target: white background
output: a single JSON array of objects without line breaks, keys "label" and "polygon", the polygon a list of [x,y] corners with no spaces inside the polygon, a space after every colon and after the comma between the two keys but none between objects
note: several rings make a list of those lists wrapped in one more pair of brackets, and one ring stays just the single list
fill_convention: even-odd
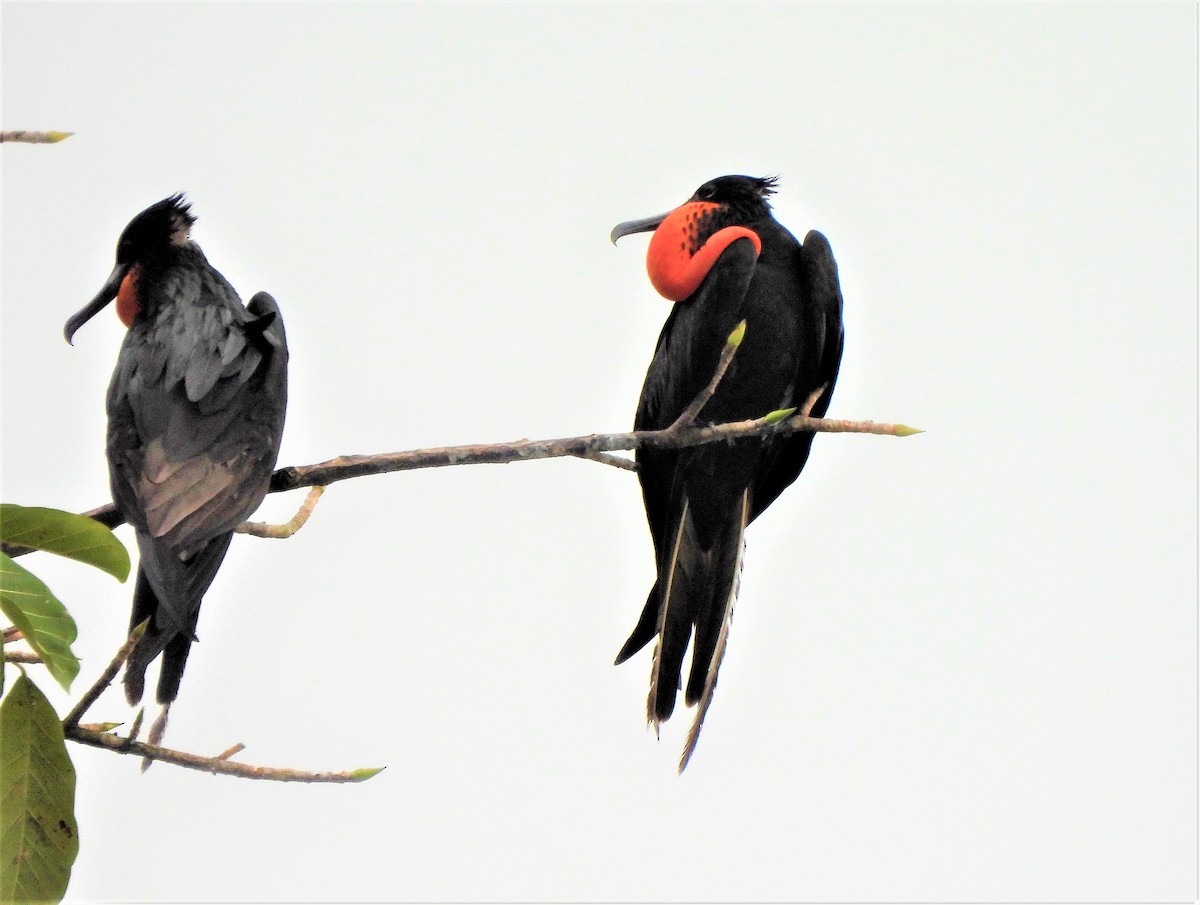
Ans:
[{"label": "white background", "polygon": [[[244,297],[267,288],[284,309],[292,353],[291,402],[281,464],[309,464],[341,454],[627,429],[667,305],[644,277],[644,236],[609,245],[612,224],[675,206],[711,176],[780,174],[777,216],[796,233],[823,229],[841,265],[848,341],[831,416],[905,421],[928,431],[914,439],[820,436],[805,474],[751,530],[743,586],[719,690],[691,767],[674,775],[690,713],[669,722],[660,743],[642,726],[650,655],[611,667],[652,582],[651,548],[633,475],[581,460],[445,469],[351,481],[331,488],[307,529],[287,543],[239,537],[207,600],[167,742],[212,755],[241,740],[246,762],[317,769],[388,765],[364,786],[273,785],[218,778],[75,747],[81,848],[70,899],[149,899],[1194,899],[1196,895],[1196,6],[1068,5],[249,6],[245,5],[4,5],[3,127],[76,131],[60,146],[3,146],[3,499],[82,511],[107,500],[103,397],[123,329],[109,310],[64,344],[60,329],[109,274],[117,235],[134,213],[174,191],[187,190],[199,219],[192,235]],[[124,637],[132,586],[41,555],[30,559],[78,618],[85,688]],[[115,689],[90,717],[132,718]],[[303,496],[271,497],[262,514],[285,520]]]}]

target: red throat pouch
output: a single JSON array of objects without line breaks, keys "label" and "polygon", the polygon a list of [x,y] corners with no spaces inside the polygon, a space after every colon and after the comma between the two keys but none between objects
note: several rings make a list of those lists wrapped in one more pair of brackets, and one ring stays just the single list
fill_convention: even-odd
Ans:
[{"label": "red throat pouch", "polygon": [[651,239],[647,254],[647,270],[652,284],[660,294],[671,301],[680,302],[692,295],[725,249],[738,238],[749,238],[754,245],[756,254],[761,252],[761,240],[752,230],[743,226],[729,226],[717,230],[701,242],[706,226],[722,205],[710,202],[689,202],[672,211],[657,228]]},{"label": "red throat pouch", "polygon": [[140,265],[135,264],[129,270],[121,283],[117,294],[116,307],[118,317],[127,328],[131,326],[141,308],[137,293],[137,281],[140,274]]}]

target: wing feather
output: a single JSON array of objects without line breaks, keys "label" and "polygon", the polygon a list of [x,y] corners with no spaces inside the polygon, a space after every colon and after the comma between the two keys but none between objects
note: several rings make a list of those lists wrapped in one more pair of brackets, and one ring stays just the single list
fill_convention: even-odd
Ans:
[{"label": "wing feather", "polygon": [[[822,234],[814,230],[809,232],[799,250],[794,267],[800,278],[803,300],[797,345],[805,353],[797,362],[790,405],[800,405],[820,385],[826,388],[810,411],[814,417],[823,417],[827,411],[839,371],[843,342],[842,309],[843,303],[836,262],[828,242]],[[799,475],[807,462],[814,436],[810,433],[796,433],[776,441],[764,448],[762,465],[757,472],[751,502],[750,522],[758,517]]]},{"label": "wing feather", "polygon": [[[110,432],[108,446],[114,499],[140,530],[184,555],[236,526],[253,512],[263,497],[277,456],[286,402],[286,343],[276,304],[265,292],[254,297],[254,310],[243,308],[227,284],[173,277],[172,286],[207,290],[204,296],[179,298],[177,316],[161,316],[148,327],[131,329],[109,393]],[[247,337],[246,324],[267,311],[277,315],[262,337]]]}]

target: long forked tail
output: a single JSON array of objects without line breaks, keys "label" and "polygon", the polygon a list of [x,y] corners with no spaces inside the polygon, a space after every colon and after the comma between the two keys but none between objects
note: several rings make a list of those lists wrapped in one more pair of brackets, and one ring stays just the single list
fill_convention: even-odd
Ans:
[{"label": "long forked tail", "polygon": [[701,545],[686,501],[660,573],[656,639],[646,717],[655,729],[673,713],[684,655],[694,628],[692,663],[685,695],[687,705],[699,704],[679,766],[681,773],[694,751],[704,719],[711,704],[737,594],[744,549],[744,535],[750,512],[749,490],[745,490],[725,526],[719,531],[707,551]]},{"label": "long forked tail", "polygon": [[[170,548],[162,548],[139,534],[141,556],[130,624],[131,629],[146,619],[150,620],[146,632],[127,662],[124,682],[127,699],[131,705],[137,704],[143,695],[146,670],[155,659],[162,656],[156,699],[162,705],[175,700],[195,635],[201,600],[212,581],[223,559],[232,536],[231,532],[212,539],[187,560],[180,560]],[[169,596],[164,598],[154,587],[169,589]]]},{"label": "long forked tail", "polygon": [[195,618],[188,620],[187,624],[180,625],[171,609],[162,606],[145,573],[139,569],[130,624],[131,629],[149,618],[149,623],[145,633],[127,661],[123,682],[128,703],[132,706],[140,702],[144,693],[145,673],[150,664],[162,654],[162,659],[156,695],[159,704],[168,704],[176,698],[191,645],[194,639]]}]

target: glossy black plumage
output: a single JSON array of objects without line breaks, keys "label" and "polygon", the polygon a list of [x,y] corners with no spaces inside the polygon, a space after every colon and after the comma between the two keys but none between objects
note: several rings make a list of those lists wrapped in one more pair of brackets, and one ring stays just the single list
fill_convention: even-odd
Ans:
[{"label": "glossy black plumage", "polygon": [[121,235],[114,272],[93,302],[67,323],[67,337],[115,296],[128,328],[107,395],[108,431],[106,448],[114,503],[136,531],[140,558],[130,626],[151,619],[147,632],[128,661],[124,682],[130,704],[142,699],[145,669],[162,654],[157,701],[174,701],[195,633],[201,602],[228,549],[234,527],[250,516],[264,498],[278,454],[286,404],[287,346],[278,306],[270,295],[258,292],[245,307],[233,287],[213,268],[187,234],[194,219],[180,196],[172,196],[140,213]]},{"label": "glossy black plumage", "polygon": [[[709,213],[698,243],[725,226],[747,226],[762,243],[758,255],[750,238],[734,238],[689,297],[675,304],[663,328],[646,377],[635,420],[636,430],[668,427],[711,380],[727,336],[745,318],[747,331],[729,369],[698,421],[719,423],[759,417],[775,410],[802,405],[817,388],[826,387],[811,410],[816,417],[826,412],[839,368],[843,339],[838,271],[826,239],[818,232],[809,232],[802,246],[772,215],[767,200],[774,181],[728,175],[704,184],[690,200]],[[740,571],[744,529],[798,476],[808,457],[814,435],[798,433],[769,439],[753,438],[680,450],[644,449],[636,454],[647,518],[655,548],[658,575],[636,627],[616,658],[621,663],[658,636],[647,716],[655,725],[672,714],[689,637],[694,635],[692,661],[685,694],[687,704],[700,704],[680,768],[690,757],[715,685]],[[668,215],[618,226],[613,237],[656,228]]]}]

